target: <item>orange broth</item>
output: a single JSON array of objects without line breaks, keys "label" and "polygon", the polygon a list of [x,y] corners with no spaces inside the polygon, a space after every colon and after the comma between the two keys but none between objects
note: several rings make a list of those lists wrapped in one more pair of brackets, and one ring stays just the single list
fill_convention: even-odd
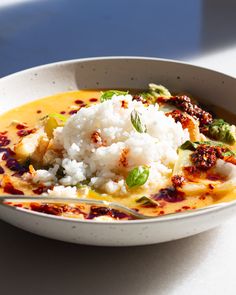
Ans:
[{"label": "orange broth", "polygon": [[[0,132],[3,132],[7,131],[7,137],[10,141],[9,147],[12,148],[20,140],[20,136],[17,135],[18,129],[16,128],[16,124],[12,124],[12,122],[18,121],[27,125],[28,129],[33,128],[37,125],[40,119],[50,113],[60,113],[66,116],[69,116],[81,108],[99,102],[99,98],[102,93],[98,90],[80,90],[82,91],[77,91],[62,93],[34,101],[13,109],[5,113],[0,116]],[[136,202],[137,198],[143,196],[143,192],[133,188],[128,196],[113,196],[96,192],[91,190],[88,196],[89,198],[106,200],[119,202],[146,214],[153,215],[161,215],[169,213],[184,211],[190,209],[196,209],[222,201],[229,201],[235,199],[235,191],[217,198],[208,193],[203,196],[188,196],[180,202],[174,202],[160,201],[160,206],[156,207],[148,206],[144,206]],[[15,188],[21,191],[26,195],[39,195],[31,191],[37,187],[25,181],[20,177],[14,176],[10,178],[12,179]],[[4,170],[6,175],[11,175],[14,173],[7,168],[4,161],[0,160],[0,165]],[[0,186],[0,194],[6,194]],[[4,174],[0,174],[0,180],[1,180]],[[154,192],[146,192],[149,194]]]}]

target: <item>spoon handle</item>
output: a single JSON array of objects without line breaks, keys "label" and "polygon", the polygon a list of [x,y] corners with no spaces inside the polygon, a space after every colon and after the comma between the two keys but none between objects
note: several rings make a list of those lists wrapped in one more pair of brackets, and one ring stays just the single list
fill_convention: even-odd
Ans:
[{"label": "spoon handle", "polygon": [[91,199],[71,198],[59,197],[35,196],[37,197],[31,196],[27,196],[17,195],[11,196],[5,195],[7,196],[0,196],[0,202],[5,202],[9,201],[14,202],[33,202],[37,201],[51,203],[64,203],[85,204],[92,205],[105,206],[114,209],[116,209],[123,212],[133,216],[136,218],[141,219],[151,218],[153,216],[148,216],[141,214],[134,210],[123,205],[119,204],[115,202],[111,202],[100,200]]}]

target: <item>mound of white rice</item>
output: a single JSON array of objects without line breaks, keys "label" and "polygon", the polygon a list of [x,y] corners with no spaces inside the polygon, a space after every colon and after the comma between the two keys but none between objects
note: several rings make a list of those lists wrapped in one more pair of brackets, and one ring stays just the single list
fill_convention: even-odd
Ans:
[{"label": "mound of white rice", "polygon": [[[158,110],[158,105],[151,105],[147,106],[140,102],[133,100],[131,95],[119,96],[113,95],[112,99],[86,108],[82,108],[79,112],[69,118],[64,127],[57,128],[54,132],[54,143],[56,147],[63,149],[63,157],[60,163],[64,170],[65,176],[58,181],[56,178],[57,163],[51,171],[40,170],[36,172],[36,177],[37,181],[44,181],[45,177],[48,182],[56,183],[65,186],[73,186],[85,180],[89,180],[91,185],[102,190],[107,193],[126,193],[127,189],[125,183],[125,179],[129,171],[135,167],[143,165],[147,165],[150,170],[149,178],[144,187],[161,186],[166,181],[177,158],[177,148],[184,142],[190,138],[187,129],[183,129],[180,123],[175,123],[174,119],[166,116],[163,112]],[[138,133],[131,122],[131,112],[134,110],[138,111],[143,124],[145,124],[147,129],[146,133]]]}]

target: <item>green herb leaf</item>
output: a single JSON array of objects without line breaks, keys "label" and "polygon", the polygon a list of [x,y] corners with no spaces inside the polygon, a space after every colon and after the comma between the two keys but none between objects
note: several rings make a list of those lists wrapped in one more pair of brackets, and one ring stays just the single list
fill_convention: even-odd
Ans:
[{"label": "green herb leaf", "polygon": [[157,206],[159,205],[158,202],[155,201],[148,197],[144,196],[142,196],[142,197],[136,200],[136,202],[141,204],[143,206]]},{"label": "green herb leaf", "polygon": [[231,125],[226,122],[222,119],[214,119],[212,123],[208,126],[206,127],[208,128],[207,135],[208,136],[213,139],[221,141],[231,145],[235,143],[236,141],[235,135],[231,130]]},{"label": "green herb leaf", "polygon": [[190,150],[195,151],[198,146],[201,145],[215,146],[223,147],[228,150],[230,149],[222,143],[221,143],[214,141],[200,141],[192,142],[188,140],[182,144],[179,148],[183,150]]},{"label": "green herb leaf", "polygon": [[195,142],[192,142],[188,140],[182,144],[179,148],[183,150],[188,150],[195,151],[197,147],[199,144]]},{"label": "green herb leaf", "polygon": [[136,110],[133,110],[131,113],[131,122],[133,126],[136,130],[136,131],[140,133],[144,133],[148,131],[147,130],[146,125],[143,124],[141,120],[140,115]]},{"label": "green herb leaf", "polygon": [[143,92],[139,94],[142,98],[148,102],[148,103],[153,104],[155,103],[156,99],[151,93],[147,92]]},{"label": "green herb leaf", "polygon": [[130,188],[134,187],[141,186],[146,183],[147,179],[148,181],[149,173],[149,168],[144,166],[140,166],[131,170],[128,175],[126,179],[126,183]]},{"label": "green herb leaf", "polygon": [[102,93],[102,94],[100,98],[100,101],[103,102],[107,100],[110,100],[111,99],[113,95],[127,95],[128,93],[128,91],[111,90],[110,90],[107,91],[103,92]]},{"label": "green herb leaf", "polygon": [[188,150],[195,151],[199,145],[203,145],[202,144],[210,146],[216,146],[224,148],[225,152],[222,152],[222,155],[225,156],[236,156],[236,153],[234,151],[230,150],[228,146],[224,145],[224,144],[213,141],[204,141],[192,142],[188,140],[179,147],[180,149],[184,150]]},{"label": "green herb leaf", "polygon": [[215,141],[195,141],[197,142],[193,142],[197,145],[203,144],[205,145],[214,146],[223,147],[228,149],[228,148],[225,144]]},{"label": "green herb leaf", "polygon": [[76,184],[77,189],[78,188],[81,188],[85,186],[88,186],[89,182],[90,184],[90,179],[86,179],[86,180],[80,182]]},{"label": "green herb leaf", "polygon": [[171,94],[167,88],[161,85],[153,84],[155,83],[150,83],[149,86],[149,90],[145,92],[140,93],[139,95],[141,95],[143,99],[145,99],[148,103],[153,104],[156,102],[156,98],[161,97],[170,97],[171,95]]},{"label": "green herb leaf", "polygon": [[236,156],[236,153],[231,150],[227,150],[227,151],[223,153],[222,152],[223,156],[227,157]]},{"label": "green herb leaf", "polygon": [[153,83],[150,83],[149,86],[149,93],[155,97],[156,97],[156,98],[161,96],[166,97],[170,97],[171,95],[171,94],[167,88],[162,85],[158,85]]}]

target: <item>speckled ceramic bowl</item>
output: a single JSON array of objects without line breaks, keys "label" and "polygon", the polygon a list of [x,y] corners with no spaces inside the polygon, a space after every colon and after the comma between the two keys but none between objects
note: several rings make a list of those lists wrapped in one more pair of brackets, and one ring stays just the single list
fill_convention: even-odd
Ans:
[{"label": "speckled ceramic bowl", "polygon": [[[95,58],[75,60],[51,64],[34,68],[11,75],[0,80],[0,111],[3,112],[22,104],[43,97],[66,91],[88,88],[145,88],[150,81],[165,85],[173,92],[189,92],[194,96],[211,104],[219,106],[236,113],[235,101],[236,87],[235,78],[206,69],[175,61],[138,57],[110,57],[108,58]],[[167,216],[157,219],[113,222],[81,221],[53,216],[35,212],[27,211],[5,205],[0,205],[0,215],[1,219],[21,228],[40,235],[69,242],[93,245],[114,246],[143,245],[169,241],[196,234],[214,227],[218,225],[234,214],[236,214],[236,203],[234,202],[220,208],[207,208],[201,211],[190,213],[185,213],[175,216]]]}]

